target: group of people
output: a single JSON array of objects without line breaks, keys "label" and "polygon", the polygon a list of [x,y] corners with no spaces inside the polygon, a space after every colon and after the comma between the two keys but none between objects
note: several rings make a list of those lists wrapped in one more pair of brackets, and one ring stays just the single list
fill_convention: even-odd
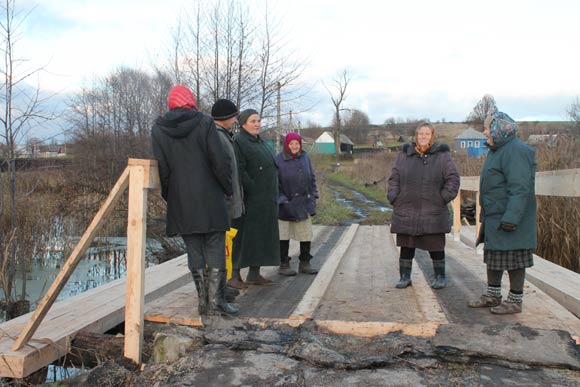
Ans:
[{"label": "group of people", "polygon": [[[510,116],[502,112],[495,112],[486,117],[484,125],[489,151],[480,175],[480,217],[481,225],[476,244],[484,243],[484,261],[487,266],[487,291],[478,299],[467,302],[471,308],[490,308],[491,313],[500,314],[521,313],[522,307],[525,269],[533,265],[533,253],[537,243],[536,229],[537,215],[535,192],[535,177],[536,163],[534,150],[517,138],[518,125]],[[388,182],[388,198],[393,206],[391,232],[396,234],[396,243],[400,248],[399,265],[400,279],[395,288],[403,289],[411,285],[412,262],[416,248],[428,251],[432,261],[434,274],[431,288],[436,289],[446,288],[445,239],[451,228],[447,206],[457,195],[460,184],[459,172],[451,156],[450,146],[436,142],[435,128],[427,123],[421,123],[416,129],[414,142],[404,145],[394,164]],[[504,271],[508,272],[510,288],[507,298],[502,301],[501,283]]]},{"label": "group of people", "polygon": [[[167,203],[167,232],[169,236],[180,235],[185,243],[189,267],[198,293],[200,314],[235,314],[239,311],[226,301],[226,288],[238,291],[252,285],[272,285],[273,281],[260,274],[261,266],[279,266],[278,275],[293,276],[298,273],[290,267],[289,246],[292,239],[300,242],[299,273],[317,274],[311,264],[312,217],[316,214],[317,189],[315,176],[309,157],[302,147],[302,139],[296,132],[285,135],[284,148],[277,156],[260,136],[261,118],[258,111],[251,109],[240,111],[232,101],[220,99],[212,106],[211,117],[199,111],[194,96],[188,88],[178,84],[168,94],[168,113],[157,119],[152,129],[153,153],[158,162],[163,197]],[[480,178],[481,228],[477,243],[484,242],[484,261],[487,266],[487,292],[467,305],[474,308],[488,307],[493,314],[521,313],[526,268],[533,266],[533,251],[536,247],[535,155],[533,150],[517,138],[517,123],[505,113],[495,112],[487,117],[484,124],[489,150]],[[388,198],[393,206],[391,232],[396,234],[396,244],[400,247],[399,266],[400,279],[395,288],[404,289],[411,285],[412,262],[417,248],[428,251],[432,260],[434,276],[430,287],[440,289],[447,287],[445,252],[446,234],[452,229],[447,205],[458,195],[460,176],[449,146],[436,141],[435,129],[429,122],[417,126],[414,142],[403,146],[394,163],[388,182]],[[231,279],[226,279],[225,234],[232,226],[238,231],[233,243]],[[510,290],[506,300],[502,301],[501,282],[504,270],[509,274]],[[246,279],[241,277],[241,269],[248,267]],[[235,136],[233,130],[237,121],[241,129]]]},{"label": "group of people", "polygon": [[[300,242],[299,273],[316,274],[317,270],[311,266],[312,217],[316,215],[316,201],[318,194],[314,172],[307,153],[302,149],[302,139],[297,133],[289,133],[285,139],[284,149],[278,156],[260,136],[261,118],[258,111],[251,109],[240,111],[232,101],[220,98],[213,104],[210,116],[201,112],[191,91],[181,84],[170,89],[168,96],[168,112],[156,120],[151,132],[153,153],[158,163],[163,198],[167,201],[167,236],[181,235],[186,248],[188,263],[198,295],[198,310],[201,315],[235,315],[239,311],[227,302],[226,296],[252,285],[272,285],[273,281],[260,274],[261,266],[279,266],[279,275],[293,276],[298,273],[290,268],[289,245],[291,238]],[[227,280],[225,249],[225,234],[232,227],[238,230],[233,242],[231,279]],[[241,269],[248,267],[248,273],[244,281],[241,275]],[[242,129],[234,135],[236,121]]]}]

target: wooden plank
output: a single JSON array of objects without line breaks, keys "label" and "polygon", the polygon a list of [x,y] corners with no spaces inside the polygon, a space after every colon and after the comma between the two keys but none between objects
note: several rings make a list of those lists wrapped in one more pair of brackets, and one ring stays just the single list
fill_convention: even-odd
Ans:
[{"label": "wooden plank", "polygon": [[160,181],[158,171],[158,164],[156,160],[140,159],[129,158],[128,163],[129,166],[141,166],[144,168],[145,174],[144,178],[145,188],[152,189],[160,189]]},{"label": "wooden plank", "polygon": [[565,308],[576,316],[580,318],[580,274],[574,272],[542,258],[538,256],[534,255],[534,266],[526,270],[526,276],[527,280],[535,285]]},{"label": "wooden plank", "polygon": [[17,351],[32,337],[48,311],[55,301],[58,295],[63,288],[94,238],[101,226],[113,210],[115,205],[127,187],[129,178],[129,168],[126,168],[117,181],[106,200],[97,213],[75,248],[43,298],[32,316],[13,345],[12,350]]},{"label": "wooden plank", "polygon": [[[12,351],[11,347],[17,335],[31,317],[32,313],[27,314],[0,324],[0,377],[22,378],[47,365],[65,355],[71,338],[79,331],[83,331],[103,333],[124,321],[126,279],[119,279],[69,298],[55,303],[30,341],[17,352]],[[188,268],[186,254],[164,263],[146,269],[145,294],[145,302],[150,302],[186,284],[191,283],[191,275]]]},{"label": "wooden plank", "polygon": [[416,323],[423,322],[425,318],[415,291],[412,287],[404,290],[394,288],[399,279],[399,252],[396,247],[389,226],[360,226],[350,246],[337,269],[333,279],[313,316],[314,320],[336,320],[356,322],[387,322]]},{"label": "wooden plank", "polygon": [[457,197],[452,201],[453,215],[453,225],[452,232],[455,240],[459,240],[460,236],[461,224],[461,193],[459,190]]},{"label": "wooden plank", "polygon": [[345,334],[364,337],[371,337],[379,335],[384,335],[395,332],[400,332],[406,335],[424,337],[434,337],[441,323],[430,321],[419,323],[385,322],[363,322],[345,321],[323,320],[314,322],[317,326],[329,332],[337,334]]},{"label": "wooden plank", "polygon": [[198,295],[191,280],[189,283],[158,299],[153,302],[149,303],[146,307],[144,319],[151,322],[166,323],[172,322],[179,325],[183,325],[197,327],[203,326],[202,319],[197,310],[198,302]]},{"label": "wooden plank", "polygon": [[536,195],[556,196],[573,197],[580,197],[580,169],[568,169],[564,170],[545,171],[536,173],[535,186],[535,191]]},{"label": "wooden plank", "polygon": [[352,224],[349,228],[345,235],[340,242],[335,248],[319,272],[316,278],[304,296],[302,300],[298,305],[289,318],[303,320],[312,318],[314,312],[327,289],[343,256],[349,247],[358,229],[358,224]]},{"label": "wooden plank", "polygon": [[144,289],[145,269],[146,228],[147,212],[147,191],[145,184],[146,167],[139,165],[129,166],[130,170],[129,198],[128,203],[127,244],[127,267],[125,325],[124,356],[138,364],[141,362],[141,356],[143,340]]}]

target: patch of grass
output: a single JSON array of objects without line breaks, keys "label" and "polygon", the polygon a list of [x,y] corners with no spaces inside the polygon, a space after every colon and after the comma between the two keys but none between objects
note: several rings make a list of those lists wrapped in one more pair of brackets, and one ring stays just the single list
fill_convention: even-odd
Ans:
[{"label": "patch of grass", "polygon": [[335,200],[333,194],[323,185],[319,186],[320,194],[320,198],[317,204],[317,216],[312,218],[313,224],[330,225],[339,225],[347,220],[352,219],[354,215],[353,211]]},{"label": "patch of grass", "polygon": [[366,212],[367,218],[360,224],[379,225],[390,224],[392,217],[392,212],[390,211],[371,210]]},{"label": "patch of grass", "polygon": [[384,192],[380,191],[375,185],[366,185],[357,183],[352,180],[344,173],[339,171],[334,173],[328,174],[326,177],[330,180],[345,186],[359,192],[363,194],[369,198],[382,204],[386,206],[390,206],[388,201]]}]

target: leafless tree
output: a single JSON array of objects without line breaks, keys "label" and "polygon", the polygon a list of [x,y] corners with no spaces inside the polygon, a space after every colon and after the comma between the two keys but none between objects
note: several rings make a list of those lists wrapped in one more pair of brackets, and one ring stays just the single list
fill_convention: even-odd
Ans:
[{"label": "leafless tree", "polygon": [[325,86],[330,95],[332,103],[334,107],[333,126],[333,135],[335,143],[335,152],[337,159],[340,153],[340,138],[342,121],[341,120],[341,112],[345,110],[342,106],[346,97],[346,93],[348,85],[351,80],[347,70],[345,69],[334,78],[332,90]]},{"label": "leafless tree", "polygon": [[577,97],[570,106],[567,112],[569,117],[573,122],[576,129],[580,129],[580,98]]},{"label": "leafless tree", "polygon": [[469,123],[475,126],[477,126],[483,129],[483,123],[485,119],[488,115],[493,113],[498,110],[493,96],[486,94],[474,107],[472,112],[468,116],[466,120]]},{"label": "leafless tree", "polygon": [[38,218],[38,213],[34,214],[23,210],[27,197],[37,184],[25,185],[18,172],[17,159],[17,146],[27,135],[33,126],[41,126],[54,116],[45,110],[45,102],[49,97],[42,96],[39,87],[30,86],[29,82],[42,71],[44,67],[31,68],[26,60],[16,55],[15,48],[20,36],[21,27],[29,13],[16,10],[16,0],[4,0],[0,6],[0,37],[2,45],[0,49],[3,59],[0,69],[2,80],[0,84],[0,125],[0,140],[2,152],[0,167],[6,172],[0,179],[0,282],[7,304],[14,301],[15,296],[13,287],[16,273],[20,268],[23,278],[23,288],[20,296],[23,302],[26,295],[26,269],[29,265],[34,249],[30,243],[39,237],[38,231],[43,231],[36,226],[44,220]]}]

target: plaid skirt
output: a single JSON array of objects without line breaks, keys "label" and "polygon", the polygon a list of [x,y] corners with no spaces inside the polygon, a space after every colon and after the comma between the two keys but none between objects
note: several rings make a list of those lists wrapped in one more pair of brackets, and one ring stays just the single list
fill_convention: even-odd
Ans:
[{"label": "plaid skirt", "polygon": [[493,250],[484,250],[484,260],[489,270],[499,271],[508,270],[514,270],[533,266],[533,250],[524,249],[520,250],[511,250],[507,251]]}]

